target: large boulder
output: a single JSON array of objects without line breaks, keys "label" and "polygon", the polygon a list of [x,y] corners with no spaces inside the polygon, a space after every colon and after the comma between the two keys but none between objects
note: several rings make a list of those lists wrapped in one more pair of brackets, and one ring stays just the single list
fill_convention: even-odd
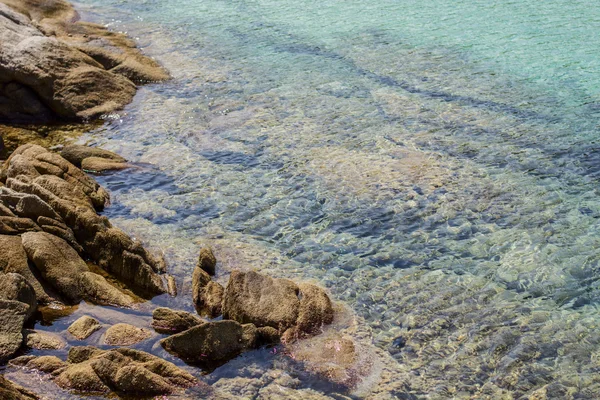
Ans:
[{"label": "large boulder", "polygon": [[28,257],[35,265],[40,272],[45,282],[49,284],[64,298],[73,303],[77,303],[84,298],[100,304],[114,305],[129,307],[133,304],[133,299],[118,290],[107,282],[105,278],[97,274],[90,272],[88,266],[73,248],[65,241],[57,237],[44,232],[22,234],[22,243]]},{"label": "large boulder", "polygon": [[18,301],[27,305],[28,307],[26,317],[26,319],[29,319],[37,309],[37,300],[35,292],[33,288],[22,275],[15,273],[0,273],[0,299]]},{"label": "large boulder", "polygon": [[193,386],[200,386],[199,382],[190,374],[170,363],[147,353],[131,349],[117,349],[106,351],[91,347],[74,347],[69,350],[67,363],[47,360],[43,363],[37,362],[41,357],[23,360],[22,365],[27,368],[38,369],[40,364],[46,366],[45,371],[51,373],[56,383],[62,388],[75,390],[81,393],[126,396],[154,396],[171,394]]},{"label": "large boulder", "polygon": [[211,322],[196,326],[186,331],[168,337],[160,341],[162,347],[170,353],[189,363],[211,365],[225,362],[235,357],[244,351],[255,346],[257,331],[255,326],[251,324],[243,325],[235,321],[223,320],[224,321]]},{"label": "large boulder", "polygon": [[36,268],[28,262],[27,254],[23,248],[21,237],[17,236],[12,236],[0,235],[0,249],[3,249],[0,253],[0,271],[8,273],[17,273],[24,277],[34,290],[39,304],[48,304],[57,301],[58,296],[52,288],[40,281],[41,277]]},{"label": "large boulder", "polygon": [[190,313],[183,311],[161,307],[153,310],[153,317],[152,326],[158,333],[167,334],[174,334],[182,332],[199,325],[205,323],[202,319]]},{"label": "large boulder", "polygon": [[11,300],[0,300],[0,362],[4,362],[10,358],[18,351],[22,344],[23,340],[23,335],[22,330],[28,314],[29,306],[22,302]]},{"label": "large boulder", "polygon": [[289,342],[301,337],[320,333],[324,325],[330,324],[333,320],[334,314],[332,303],[324,290],[314,285],[305,283],[298,285],[288,279],[275,279],[253,271],[243,272],[237,270],[232,272],[224,294],[223,307],[223,318],[232,319],[242,323],[252,323],[258,327],[271,327],[278,330],[282,337],[283,341]]}]

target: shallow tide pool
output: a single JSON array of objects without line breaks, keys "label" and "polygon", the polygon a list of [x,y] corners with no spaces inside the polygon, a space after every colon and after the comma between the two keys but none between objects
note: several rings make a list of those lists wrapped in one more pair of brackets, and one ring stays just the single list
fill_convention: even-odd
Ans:
[{"label": "shallow tide pool", "polygon": [[[231,268],[257,269],[276,276],[311,280],[325,286],[342,307],[347,307],[390,371],[381,384],[375,372],[368,390],[349,394],[361,397],[371,392],[383,398],[600,398],[600,366],[600,198],[600,58],[597,34],[600,27],[600,9],[593,1],[395,1],[151,0],[85,0],[76,4],[84,17],[134,36],[144,51],[159,60],[174,75],[170,82],[142,87],[135,100],[122,114],[106,116],[106,123],[81,140],[116,152],[137,163],[136,170],[98,177],[111,192],[114,204],[104,212],[115,224],[164,255],[181,289],[178,298],[159,297],[146,307],[158,304],[191,310],[190,279],[199,245],[212,245],[221,264],[220,282],[224,283]],[[276,398],[260,392],[263,378],[242,366],[258,362],[262,372],[285,369],[265,349],[203,377],[216,386],[237,374],[247,380],[220,386],[234,396]],[[335,396],[336,389],[298,376],[299,386],[317,397]]]}]

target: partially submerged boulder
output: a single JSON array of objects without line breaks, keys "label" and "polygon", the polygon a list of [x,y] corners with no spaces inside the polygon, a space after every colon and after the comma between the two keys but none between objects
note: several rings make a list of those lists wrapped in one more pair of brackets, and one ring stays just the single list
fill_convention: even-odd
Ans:
[{"label": "partially submerged boulder", "polygon": [[160,341],[162,347],[170,353],[189,363],[200,364],[212,364],[225,362],[235,357],[244,351],[255,347],[256,341],[256,327],[251,324],[243,325],[235,321],[227,320],[211,322],[200,325],[178,334],[171,336]]},{"label": "partially submerged boulder", "polygon": [[106,351],[91,347],[74,347],[69,350],[69,355],[66,363],[48,360],[43,363],[37,362],[41,357],[25,360],[24,368],[40,369],[40,363],[44,366],[44,372],[51,373],[55,382],[62,388],[75,390],[89,394],[101,394],[106,395],[113,394],[129,396],[137,395],[142,396],[154,396],[171,394],[199,384],[196,378],[173,364],[147,353],[131,349],[117,349]]},{"label": "partially submerged boulder", "polygon": [[25,344],[28,348],[40,350],[57,350],[62,349],[66,347],[66,342],[59,336],[55,334],[48,332],[39,331],[26,329],[28,330],[24,330],[24,340]]},{"label": "partially submerged boulder", "polygon": [[314,285],[304,283],[299,285],[288,279],[275,279],[253,271],[243,272],[235,270],[231,273],[228,285],[225,290],[223,305],[223,318],[232,319],[242,323],[252,323],[258,327],[271,327],[278,330],[283,336],[283,341],[292,341],[305,335],[312,335],[321,332],[324,325],[329,324],[333,321],[334,313],[331,301],[324,290]]},{"label": "partially submerged boulder", "polygon": [[97,331],[101,329],[101,324],[94,318],[87,316],[82,316],[74,322],[68,327],[67,331],[77,339],[82,340],[86,339],[90,336]]},{"label": "partially submerged boulder", "polygon": [[13,383],[4,377],[0,375],[0,398],[7,400],[35,400],[39,399],[39,397],[20,386]]},{"label": "partially submerged boulder", "polygon": [[158,333],[167,334],[174,334],[182,332],[194,327],[205,323],[202,319],[190,313],[183,311],[161,307],[153,310],[153,317],[152,326]]},{"label": "partially submerged boulder", "polygon": [[152,332],[146,329],[137,327],[126,323],[119,323],[110,327],[106,332],[104,336],[104,343],[108,345],[121,346],[127,346],[135,344],[147,339],[152,336]]}]

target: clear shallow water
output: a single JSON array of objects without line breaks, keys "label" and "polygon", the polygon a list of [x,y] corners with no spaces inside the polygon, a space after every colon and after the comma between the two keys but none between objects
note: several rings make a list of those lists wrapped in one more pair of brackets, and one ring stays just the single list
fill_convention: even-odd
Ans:
[{"label": "clear shallow water", "polygon": [[[114,205],[105,213],[118,225],[164,253],[182,291],[176,299],[157,298],[154,303],[189,308],[189,279],[199,244],[213,245],[223,268],[219,279],[225,282],[230,268],[256,268],[279,276],[316,280],[350,308],[371,332],[374,344],[397,360],[397,372],[378,390],[391,396],[525,398],[534,394],[551,398],[600,398],[599,231],[600,203],[598,199],[600,88],[597,32],[600,24],[600,9],[590,2],[499,2],[403,1],[351,2],[219,1],[85,1],[79,5],[85,16],[131,34],[174,74],[172,82],[143,88],[124,115],[108,117],[105,126],[85,138],[140,163],[140,173],[125,172],[99,179],[112,191]],[[227,388],[237,395],[258,394],[259,389]],[[216,372],[209,379],[212,384],[229,372]]]}]

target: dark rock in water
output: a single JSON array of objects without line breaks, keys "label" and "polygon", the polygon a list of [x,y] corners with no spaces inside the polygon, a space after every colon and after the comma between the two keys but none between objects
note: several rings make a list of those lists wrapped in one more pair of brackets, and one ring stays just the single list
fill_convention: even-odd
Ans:
[{"label": "dark rock in water", "polygon": [[125,163],[127,160],[115,153],[103,149],[79,145],[68,145],[61,150],[60,155],[65,159],[77,167],[81,168],[83,160],[91,157],[96,158],[100,158],[114,161],[122,163]]},{"label": "dark rock in water", "polygon": [[223,287],[218,283],[211,280],[210,276],[202,269],[196,266],[193,272],[192,281],[192,287],[193,301],[199,314],[210,318],[214,318],[222,314],[222,303],[224,291]]},{"label": "dark rock in water", "polygon": [[174,310],[162,307],[154,310],[153,313],[153,319],[152,326],[157,332],[165,334],[174,334],[182,332],[191,328],[206,323],[202,319],[190,313],[184,311]]},{"label": "dark rock in water", "polygon": [[29,264],[25,250],[23,249],[21,237],[17,236],[10,236],[0,235],[0,249],[3,249],[0,253],[0,270],[8,273],[12,272],[17,273],[24,277],[33,288],[35,292],[38,303],[43,304],[47,304],[57,301],[57,294],[50,288],[46,285],[40,282],[39,278],[41,278],[38,271],[34,266]]},{"label": "dark rock in water", "polygon": [[176,366],[159,358],[144,352],[131,349],[117,349],[106,351],[91,347],[75,347],[70,349],[67,363],[61,363],[56,360],[47,359],[40,363],[40,357],[27,360],[23,366],[29,368],[49,371],[54,377],[55,382],[62,388],[75,390],[89,394],[118,395],[130,396],[134,395],[147,396],[165,395],[175,393],[189,387],[201,385],[194,377]]},{"label": "dark rock in water", "polygon": [[160,341],[161,345],[170,353],[189,363],[202,364],[211,364],[224,362],[235,357],[244,351],[254,347],[256,342],[256,328],[253,324],[242,325],[234,321],[224,320],[223,321],[211,322],[200,325],[178,334],[171,336]]},{"label": "dark rock in water", "polygon": [[127,346],[135,344],[147,339],[152,336],[152,332],[146,329],[135,327],[135,326],[123,323],[119,323],[112,326],[107,330],[104,336],[104,343],[108,345],[123,346]]},{"label": "dark rock in water", "polygon": [[282,332],[294,326],[298,317],[300,301],[298,297],[299,289],[295,283],[287,279],[275,279],[253,271],[243,272],[235,270],[231,274],[225,292],[223,304],[223,315],[225,319],[231,319],[243,323],[252,323],[259,327],[270,326]]},{"label": "dark rock in water", "polygon": [[22,330],[28,314],[29,308],[27,304],[18,301],[8,300],[0,300],[0,362],[4,362],[10,358],[18,351],[22,344],[23,340]]},{"label": "dark rock in water", "polygon": [[22,275],[15,273],[0,273],[0,299],[7,300],[13,300],[21,302],[28,305],[26,319],[29,319],[37,309],[37,301],[35,292],[33,288]]},{"label": "dark rock in water", "polygon": [[87,316],[83,316],[78,319],[72,324],[67,329],[69,333],[79,340],[83,340],[87,338],[97,331],[101,329],[101,324],[95,319],[91,317]]},{"label": "dark rock in water", "polygon": [[6,400],[35,400],[39,399],[39,397],[23,388],[22,387],[11,382],[3,376],[0,375],[0,398]]},{"label": "dark rock in water", "polygon": [[217,261],[211,249],[207,247],[200,249],[199,258],[196,267],[201,269],[205,271],[208,275],[214,276],[216,271],[216,263]]},{"label": "dark rock in water", "polygon": [[257,346],[276,344],[280,342],[280,335],[277,329],[270,327],[261,327],[257,329]]}]

